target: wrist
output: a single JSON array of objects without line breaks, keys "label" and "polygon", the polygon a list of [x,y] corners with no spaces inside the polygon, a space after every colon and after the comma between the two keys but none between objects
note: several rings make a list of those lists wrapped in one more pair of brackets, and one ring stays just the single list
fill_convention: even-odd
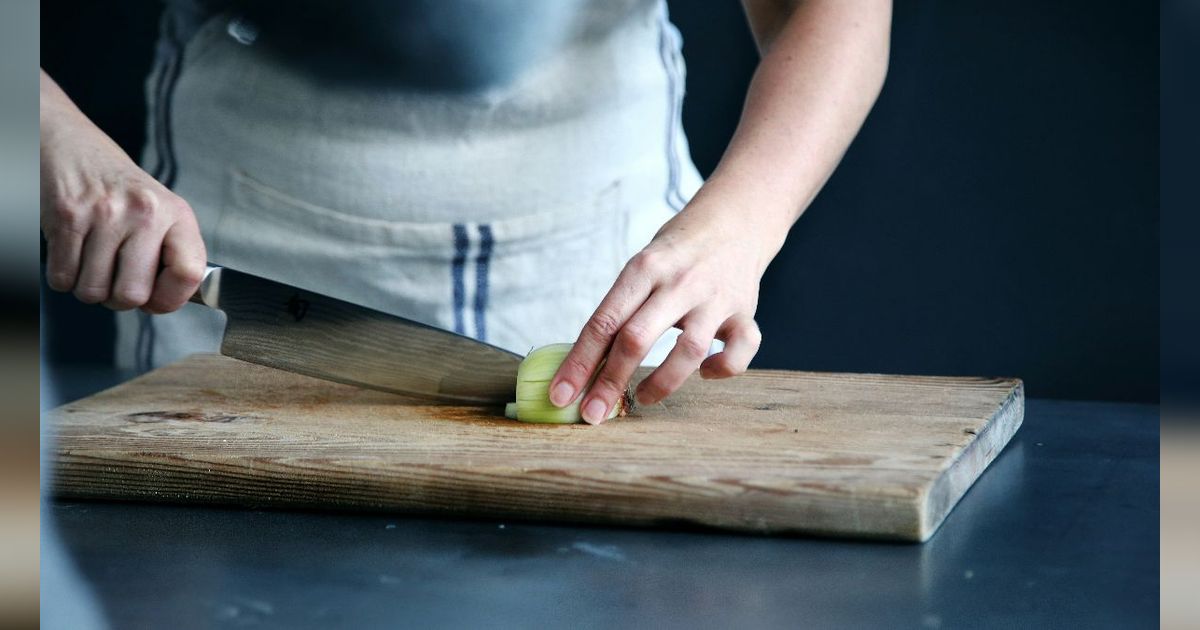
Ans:
[{"label": "wrist", "polygon": [[758,272],[761,274],[783,246],[788,233],[798,214],[784,200],[755,183],[714,174],[697,193],[681,214],[694,213],[713,225],[715,236],[723,241],[727,241],[732,237],[750,246],[756,255]]}]

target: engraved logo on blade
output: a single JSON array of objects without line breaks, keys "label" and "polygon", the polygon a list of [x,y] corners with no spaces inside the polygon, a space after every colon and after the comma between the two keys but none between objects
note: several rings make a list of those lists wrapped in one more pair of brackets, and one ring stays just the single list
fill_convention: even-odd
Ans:
[{"label": "engraved logo on blade", "polygon": [[287,303],[287,310],[293,317],[296,322],[300,322],[306,315],[309,307],[309,302],[301,298],[300,294],[296,293],[291,296]]}]

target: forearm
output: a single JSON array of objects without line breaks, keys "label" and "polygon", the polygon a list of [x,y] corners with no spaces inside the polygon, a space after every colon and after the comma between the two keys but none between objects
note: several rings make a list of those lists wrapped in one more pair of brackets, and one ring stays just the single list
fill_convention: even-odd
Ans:
[{"label": "forearm", "polygon": [[43,126],[49,121],[69,107],[73,108],[69,99],[62,90],[44,70],[40,70],[40,119]]},{"label": "forearm", "polygon": [[43,69],[40,73],[40,127],[44,145],[63,125],[82,123],[90,124],[86,117],[75,105],[68,96]]},{"label": "forearm", "polygon": [[788,228],[801,215],[829,177],[862,124],[882,87],[887,65],[891,10],[891,0],[809,0],[798,3],[789,15],[780,12],[779,3],[747,7],[761,49],[765,54],[750,86],[739,126],[721,161],[699,195],[724,202],[695,204],[706,211],[735,210],[761,234],[778,236],[764,254],[773,258]]},{"label": "forearm", "polygon": [[43,69],[40,73],[40,130],[43,162],[57,153],[57,143],[64,142],[74,145],[86,144],[78,135],[82,133],[87,135],[86,140],[124,154],[117,145],[84,114],[61,88]]}]

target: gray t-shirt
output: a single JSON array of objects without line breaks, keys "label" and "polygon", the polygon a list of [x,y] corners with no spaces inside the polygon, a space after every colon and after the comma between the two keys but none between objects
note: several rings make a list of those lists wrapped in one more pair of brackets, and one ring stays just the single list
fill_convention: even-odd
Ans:
[{"label": "gray t-shirt", "polygon": [[458,91],[470,91],[504,85],[556,47],[580,37],[603,37],[625,18],[618,13],[589,11],[587,0],[358,0],[353,3],[331,3],[320,0],[295,0],[288,2],[248,2],[236,0],[166,0],[166,19],[172,35],[185,44],[206,20],[224,12],[236,19],[242,36],[255,38],[258,44],[311,72],[342,81],[361,81],[376,85],[399,85]]}]

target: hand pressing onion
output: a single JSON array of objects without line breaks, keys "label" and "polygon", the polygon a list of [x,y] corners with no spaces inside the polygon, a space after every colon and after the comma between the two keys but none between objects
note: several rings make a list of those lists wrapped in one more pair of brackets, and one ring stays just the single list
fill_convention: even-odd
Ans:
[{"label": "hand pressing onion", "polygon": [[[582,393],[571,403],[562,407],[555,406],[549,399],[549,387],[551,380],[574,344],[561,343],[544,346],[531,351],[519,366],[518,370],[515,402],[506,404],[505,417],[531,423],[565,424],[576,423],[582,420],[580,405],[583,397]],[[611,419],[625,414],[632,406],[632,398],[628,389],[605,419]]]}]

